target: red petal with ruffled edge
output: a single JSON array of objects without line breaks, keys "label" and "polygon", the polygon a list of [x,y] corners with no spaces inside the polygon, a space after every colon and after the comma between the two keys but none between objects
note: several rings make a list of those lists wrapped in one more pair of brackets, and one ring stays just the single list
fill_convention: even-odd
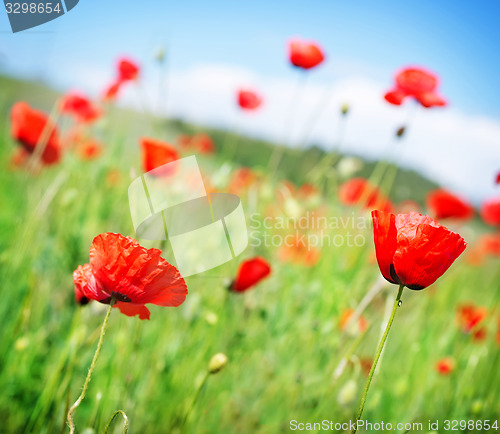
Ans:
[{"label": "red petal with ruffled edge", "polygon": [[462,237],[440,225],[429,217],[413,212],[395,215],[379,211],[373,211],[372,215],[374,227],[374,235],[377,258],[381,272],[386,279],[392,283],[400,283],[411,289],[420,290],[434,283],[451,265],[460,254],[465,250],[466,244]]},{"label": "red petal with ruffled edge", "polygon": [[407,214],[400,214],[396,216],[397,242],[397,247],[393,260],[395,272],[403,284],[411,289],[420,290],[434,283],[452,264],[459,255],[464,251],[466,244],[462,237],[440,225],[429,217],[413,212]]},{"label": "red petal with ruffled edge", "polygon": [[161,251],[157,249],[147,249],[139,245],[137,241],[119,234],[105,233],[95,237],[90,250],[90,262],[98,287],[110,295],[117,293],[129,299],[131,303],[140,304],[150,303],[165,306],[178,306],[183,303],[187,294],[187,288],[184,280],[177,269],[160,256]]}]

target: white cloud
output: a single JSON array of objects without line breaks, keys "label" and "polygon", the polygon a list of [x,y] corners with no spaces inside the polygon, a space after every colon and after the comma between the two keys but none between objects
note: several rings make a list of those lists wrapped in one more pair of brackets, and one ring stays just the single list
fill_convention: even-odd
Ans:
[{"label": "white cloud", "polygon": [[[292,75],[289,79],[259,76],[247,70],[226,65],[201,65],[186,71],[174,73],[169,80],[169,108],[173,114],[185,116],[188,120],[239,129],[252,135],[283,141],[289,136],[291,144],[296,146],[311,129],[308,125],[313,122],[311,140],[327,148],[334,146],[339,136],[339,111],[342,103],[347,102],[351,108],[342,149],[364,155],[370,158],[377,158],[390,150],[389,157],[408,167],[418,170],[445,186],[477,202],[500,192],[493,185],[494,177],[500,169],[500,122],[486,117],[470,116],[451,107],[428,109],[413,107],[410,101],[399,107],[388,105],[382,97],[387,85],[360,75],[338,80],[330,86],[314,82],[314,73],[302,84],[298,100],[294,101],[298,79]],[[237,110],[235,103],[235,91],[241,86],[252,86],[265,96],[265,105],[258,112],[248,115]],[[408,126],[406,138],[401,142],[388,146],[394,135],[395,129],[404,124]],[[285,117],[293,110],[293,120],[285,126]]]},{"label": "white cloud", "polygon": [[[358,153],[369,158],[378,158],[390,151],[389,157],[405,166],[418,170],[446,187],[476,202],[500,193],[493,183],[495,175],[500,169],[500,122],[494,119],[468,115],[451,107],[430,109],[412,107],[410,100],[400,107],[388,105],[382,97],[387,87],[387,83],[375,81],[371,74],[359,75],[347,74],[329,84],[315,81],[314,70],[304,81],[303,74],[291,73],[289,78],[262,76],[247,69],[225,64],[204,64],[181,71],[172,71],[167,81],[168,86],[166,106],[170,115],[180,116],[189,121],[228,128],[252,135],[297,146],[306,137],[328,149],[336,145],[339,137],[340,105],[347,102],[351,108],[342,147],[342,151]],[[247,86],[254,88],[265,97],[264,105],[256,113],[242,113],[236,105],[236,89]],[[71,76],[72,80],[87,89],[100,92],[95,83],[103,83],[104,71],[92,73],[87,66],[81,73]],[[158,77],[145,76],[147,99],[157,107],[165,107],[165,102],[159,102]],[[407,123],[407,135],[402,142],[389,146],[396,128]],[[125,104],[137,105],[137,93],[130,90],[123,95]]]}]

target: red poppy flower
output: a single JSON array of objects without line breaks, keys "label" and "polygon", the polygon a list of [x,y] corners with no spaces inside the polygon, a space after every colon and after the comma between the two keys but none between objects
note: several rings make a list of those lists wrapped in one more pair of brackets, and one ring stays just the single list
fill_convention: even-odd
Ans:
[{"label": "red poppy flower", "polygon": [[476,332],[480,330],[479,326],[482,321],[487,317],[488,311],[485,307],[476,306],[472,303],[462,305],[457,308],[457,318],[460,326],[465,333]]},{"label": "red poppy flower", "polygon": [[295,235],[289,234],[285,239],[285,243],[281,245],[278,251],[278,258],[281,262],[309,266],[313,266],[317,264],[321,256],[321,251],[314,247],[306,243],[304,239],[299,234]]},{"label": "red poppy flower", "polygon": [[[146,173],[158,167],[179,159],[179,155],[176,149],[166,142],[150,138],[142,138],[141,140],[143,168]],[[161,174],[156,172],[155,172],[155,174]]]},{"label": "red poppy flower", "polygon": [[51,123],[46,114],[40,111],[32,109],[26,102],[18,102],[12,107],[11,114],[11,131],[12,137],[20,143],[29,153],[33,153],[38,144],[43,145],[42,141],[45,141],[45,148],[40,158],[43,163],[48,165],[57,163],[61,157],[61,152],[57,127]]},{"label": "red poppy flower", "polygon": [[495,256],[500,256],[500,233],[487,233],[482,236],[479,241],[479,245],[482,251],[487,254]]},{"label": "red poppy flower", "polygon": [[403,70],[397,74],[395,80],[396,84],[395,88],[386,93],[384,98],[390,103],[396,105],[400,105],[407,97],[411,97],[415,99],[423,106],[427,108],[435,106],[446,106],[446,101],[436,94],[436,90],[438,83],[438,79],[436,75],[421,68],[411,67]]},{"label": "red poppy flower", "polygon": [[101,115],[101,110],[93,104],[90,100],[83,96],[75,93],[68,93],[63,99],[61,105],[61,111],[69,115],[74,116],[77,121],[83,123],[89,123],[93,122],[98,119]]},{"label": "red poppy flower", "polygon": [[204,133],[197,133],[192,137],[190,145],[192,146],[194,150],[203,154],[207,154],[215,152],[215,146],[213,141],[211,137]]},{"label": "red poppy flower", "polygon": [[[342,314],[339,321],[339,326],[342,331],[345,331],[348,326],[353,315],[355,311],[352,309],[346,309]],[[367,330],[368,324],[367,320],[360,314],[357,321],[357,327],[355,331],[357,333],[361,333]],[[349,328],[353,328],[351,324]]]},{"label": "red poppy flower", "polygon": [[233,173],[229,186],[229,192],[235,194],[241,194],[248,190],[252,185],[256,179],[256,176],[251,168],[243,167],[238,169]]},{"label": "red poppy flower", "polygon": [[392,211],[393,206],[389,199],[384,194],[380,192],[378,188],[370,184],[369,181],[363,178],[352,178],[340,186],[339,193],[339,199],[342,204],[348,206],[358,205],[362,200],[364,209],[371,209],[376,208],[388,212]]},{"label": "red poppy flower", "polygon": [[262,103],[262,98],[258,94],[251,90],[239,90],[238,95],[238,103],[241,108],[245,110],[254,110],[258,108]]},{"label": "red poppy flower", "polygon": [[122,82],[118,81],[113,83],[106,89],[104,96],[105,101],[113,101],[117,96],[120,90]]},{"label": "red poppy flower", "polygon": [[402,284],[410,289],[419,290],[423,289],[435,282],[451,265],[464,250],[467,245],[460,235],[445,228],[427,216],[423,216],[414,212],[407,214],[393,214],[377,210],[372,212],[375,247],[380,270],[385,279],[394,284]]},{"label": "red poppy flower", "polygon": [[388,102],[394,105],[401,105],[405,98],[406,98],[407,94],[401,90],[397,89],[396,89],[386,93],[384,97]]},{"label": "red poppy flower", "polygon": [[236,278],[231,285],[230,289],[235,292],[244,292],[257,284],[271,273],[271,268],[268,262],[263,257],[257,257],[244,261],[240,266]]},{"label": "red poppy flower", "polygon": [[125,58],[123,58],[118,61],[118,81],[122,82],[134,80],[138,78],[139,72],[139,68],[137,64],[133,60]]},{"label": "red poppy flower", "polygon": [[440,360],[436,363],[435,368],[438,373],[442,375],[448,375],[453,371],[454,367],[454,361],[451,357],[447,357]]},{"label": "red poppy flower", "polygon": [[294,66],[305,69],[310,69],[317,66],[323,62],[324,55],[322,50],[317,43],[299,40],[292,40],[289,44],[289,53],[290,61]]},{"label": "red poppy flower", "polygon": [[103,146],[97,141],[93,139],[89,138],[80,142],[77,146],[76,151],[79,157],[83,160],[92,160],[98,158],[102,154],[103,150]]},{"label": "red poppy flower", "polygon": [[176,140],[177,144],[182,148],[188,148],[190,145],[191,141],[191,137],[187,134],[182,134],[178,136]]},{"label": "red poppy flower", "polygon": [[453,218],[463,220],[467,220],[473,217],[474,213],[474,208],[462,199],[447,191],[442,189],[438,189],[428,193],[427,198],[427,207],[432,210],[436,219],[440,219]]},{"label": "red poppy flower", "polygon": [[94,238],[90,250],[90,263],[78,267],[73,274],[76,300],[81,304],[93,299],[107,305],[113,300],[117,308],[127,316],[139,315],[139,319],[149,319],[150,311],[145,305],[150,303],[161,306],[178,306],[184,302],[187,294],[186,284],[177,269],[161,257],[161,251],[157,249],[147,249],[139,245],[136,240],[113,233],[104,233]]},{"label": "red poppy flower", "polygon": [[500,225],[500,197],[495,199],[491,199],[483,203],[480,213],[484,221],[489,224],[495,226]]}]

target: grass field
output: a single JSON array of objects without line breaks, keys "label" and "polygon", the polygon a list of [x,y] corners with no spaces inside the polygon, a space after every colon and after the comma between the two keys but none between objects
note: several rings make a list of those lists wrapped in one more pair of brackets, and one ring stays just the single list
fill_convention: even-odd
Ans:
[{"label": "grass field", "polygon": [[[265,171],[272,145],[243,137],[238,143],[220,131],[208,130],[218,149],[213,155],[198,155],[199,164],[212,185],[225,192],[233,172],[241,165],[253,167],[263,179],[240,192],[250,230],[267,216],[296,217],[315,212],[328,217],[361,223],[355,227],[324,229],[329,239],[359,235],[360,245],[322,246],[317,264],[283,262],[279,246],[250,246],[238,259],[203,274],[186,278],[189,293],[185,303],[177,308],[151,307],[151,321],[129,318],[114,310],[87,396],[74,416],[78,432],[101,432],[115,410],[122,409],[129,416],[131,433],[269,433],[290,431],[290,422],[348,421],[355,417],[366,376],[366,360],[371,361],[398,289],[381,278],[374,254],[369,211],[339,205],[334,184],[321,184],[319,196],[306,200],[291,198],[280,201],[282,184]],[[75,304],[72,272],[87,261],[92,238],[103,232],[116,232],[134,237],[127,196],[128,183],[142,172],[138,137],[148,134],[166,140],[202,129],[179,121],[157,120],[125,110],[111,110],[94,132],[105,145],[103,156],[86,162],[68,152],[61,163],[35,174],[12,167],[11,156],[16,143],[10,137],[9,109],[13,101],[22,100],[49,110],[54,94],[40,86],[3,78],[0,124],[0,312],[2,336],[0,343],[0,432],[58,433],[67,431],[66,412],[79,393],[96,346],[106,307],[94,302],[82,307]],[[429,432],[429,421],[439,420],[444,433],[444,420],[498,420],[500,416],[500,344],[495,340],[500,312],[500,273],[498,258],[487,258],[481,265],[470,265],[466,251],[437,283],[422,291],[406,290],[368,397],[363,418],[372,422],[423,423],[423,432]],[[272,276],[244,294],[229,293],[227,287],[242,260],[258,255],[265,257],[272,265]],[[279,177],[290,179],[298,186],[307,181],[306,175],[324,156],[323,150],[288,151]],[[399,171],[391,196],[396,203],[409,196],[421,203],[434,184],[414,173]],[[482,341],[463,331],[457,319],[457,310],[464,302],[487,307],[488,315],[481,324],[487,330]],[[344,330],[338,325],[346,309],[356,309],[369,292],[374,295],[361,314],[369,327]],[[472,245],[484,227],[477,221],[467,224],[448,224]],[[220,352],[227,354],[229,361],[223,371],[205,378],[210,357]],[[455,365],[450,375],[439,375],[434,366],[443,357],[453,357]],[[271,228],[255,234],[261,241],[264,234],[282,236],[295,229]],[[369,162],[355,175],[368,176],[374,168]],[[147,247],[161,247],[160,242],[140,242]],[[114,431],[121,432],[122,421],[114,421]]]}]

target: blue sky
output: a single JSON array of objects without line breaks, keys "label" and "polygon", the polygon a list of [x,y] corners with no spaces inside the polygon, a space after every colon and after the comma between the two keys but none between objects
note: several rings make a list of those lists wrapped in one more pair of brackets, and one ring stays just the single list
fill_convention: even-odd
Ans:
[{"label": "blue sky", "polygon": [[[0,17],[0,72],[43,79],[62,88],[80,89],[96,95],[111,81],[116,58],[125,54],[141,62],[144,83],[157,83],[153,55],[160,45],[166,45],[169,65],[169,112],[202,123],[233,126],[236,121],[248,133],[279,139],[277,124],[281,124],[298,74],[287,62],[286,43],[293,35],[318,41],[326,51],[327,61],[311,73],[297,115],[305,119],[324,94],[333,91],[332,105],[347,101],[353,104],[353,114],[346,140],[355,152],[375,158],[381,156],[394,127],[404,119],[405,107],[388,107],[382,100],[383,92],[391,86],[394,72],[405,65],[422,65],[441,76],[440,92],[451,103],[447,109],[420,110],[407,143],[408,149],[400,162],[423,172],[448,187],[477,201],[498,193],[491,181],[500,167],[500,90],[497,77],[500,66],[500,1],[459,2],[449,0],[387,1],[359,0],[355,2],[326,0],[274,2],[256,0],[251,2],[159,1],[80,0],[78,6],[64,16],[33,30],[12,35],[5,12]],[[263,91],[267,107],[254,120],[241,120],[235,116],[233,93],[239,83],[248,83]],[[318,126],[314,139],[326,147],[331,143],[338,106],[331,106]],[[125,95],[124,99],[133,105],[133,97]],[[147,90],[154,99],[156,88]]]},{"label": "blue sky", "polygon": [[[96,62],[108,66],[118,54],[125,53],[146,60],[158,44],[169,43],[171,68],[183,68],[195,63],[214,62],[229,62],[250,68],[260,73],[279,76],[290,73],[282,47],[289,36],[298,35],[321,41],[329,57],[329,62],[316,76],[317,80],[329,80],[331,76],[354,72],[356,66],[373,68],[372,73],[389,82],[394,70],[405,64],[425,65],[442,76],[442,91],[454,105],[472,113],[484,113],[500,116],[500,108],[497,75],[500,65],[500,28],[499,23],[500,3],[496,1],[468,2],[419,0],[378,2],[363,0],[354,2],[325,0],[273,2],[259,0],[250,2],[194,1],[170,2],[147,0],[138,2],[81,0],[78,6],[65,16],[34,30],[14,35],[10,33],[6,14],[2,13],[0,28],[1,51],[7,56],[5,67],[14,72],[50,76],[56,69],[67,69],[64,63]],[[335,63],[341,61],[353,64],[353,71],[335,71]]]}]

